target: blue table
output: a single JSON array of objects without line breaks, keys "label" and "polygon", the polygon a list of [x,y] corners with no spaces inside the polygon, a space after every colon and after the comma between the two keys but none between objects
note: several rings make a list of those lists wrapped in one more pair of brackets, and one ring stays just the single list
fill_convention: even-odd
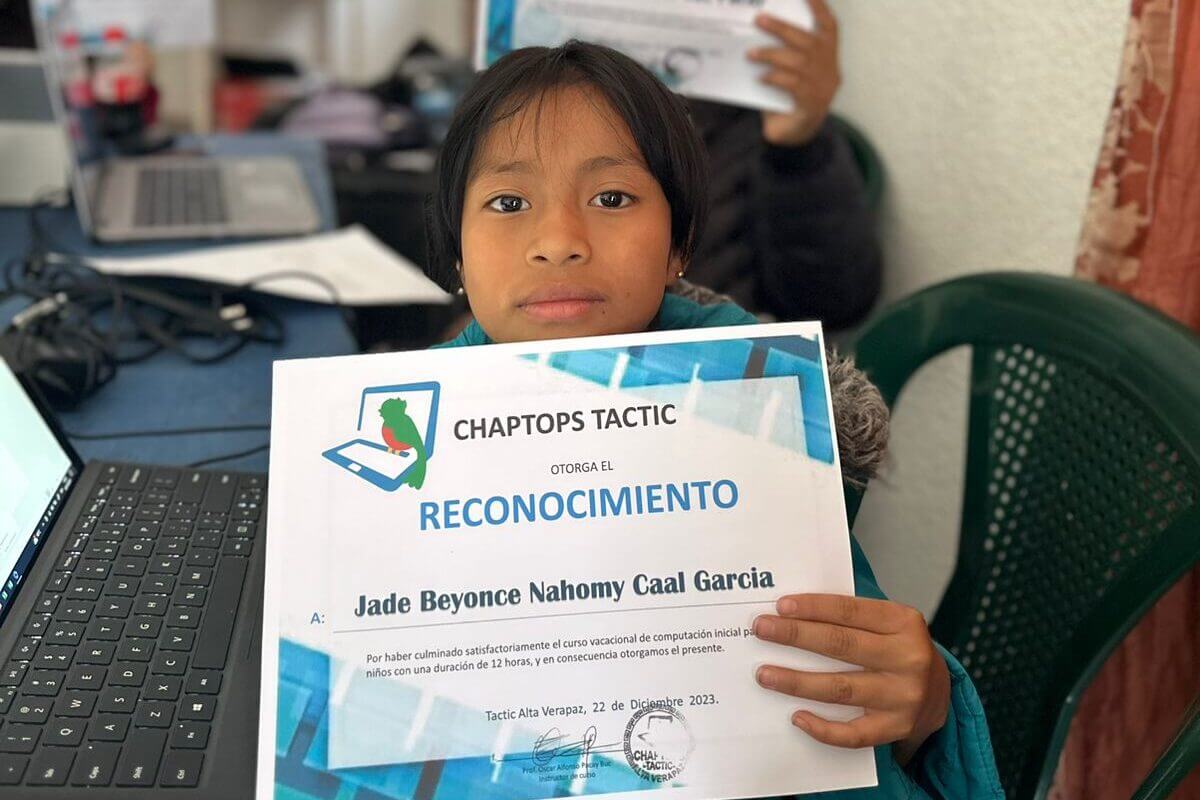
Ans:
[{"label": "blue table", "polygon": [[[92,435],[126,431],[269,424],[271,365],[274,360],[355,353],[358,348],[340,313],[332,307],[270,297],[270,307],[285,323],[285,339],[279,346],[253,342],[223,362],[199,367],[174,353],[162,352],[141,363],[120,366],[115,378],[74,411],[60,414],[60,421],[68,432]],[[181,465],[266,445],[269,434],[265,429],[215,434],[73,440],[83,459],[137,460],[152,463]],[[325,230],[334,227],[334,202],[320,144],[272,136],[218,137],[205,140],[205,147],[220,152],[292,154],[299,160],[316,197]],[[116,246],[95,244],[83,232],[71,207],[42,210],[39,215],[55,249],[86,255],[124,256],[153,254],[212,246],[214,242],[160,243]],[[0,209],[0,263],[25,252],[30,238],[29,209]],[[269,454],[264,450],[242,458],[221,462],[219,466],[265,472]],[[24,303],[0,303],[0,323],[5,324]]]}]

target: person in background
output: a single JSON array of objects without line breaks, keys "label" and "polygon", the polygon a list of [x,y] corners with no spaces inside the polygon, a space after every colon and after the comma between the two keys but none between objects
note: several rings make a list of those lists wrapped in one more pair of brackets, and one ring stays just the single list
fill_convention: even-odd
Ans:
[{"label": "person in background", "polygon": [[790,94],[796,106],[790,113],[760,112],[700,101],[689,102],[693,121],[708,152],[711,177],[709,222],[689,270],[688,281],[729,296],[747,310],[780,319],[820,319],[829,329],[844,328],[862,319],[879,295],[881,258],[873,211],[868,204],[861,175],[847,141],[829,118],[829,110],[840,83],[837,22],[824,0],[809,0],[816,23],[812,33],[767,14],[759,15],[755,24],[778,39],[778,44],[749,52],[747,57],[767,68],[761,80]]}]

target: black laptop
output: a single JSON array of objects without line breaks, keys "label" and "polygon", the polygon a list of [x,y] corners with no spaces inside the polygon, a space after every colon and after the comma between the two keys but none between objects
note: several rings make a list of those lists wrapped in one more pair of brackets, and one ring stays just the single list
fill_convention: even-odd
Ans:
[{"label": "black laptop", "polygon": [[266,488],[264,475],[120,463],[82,463],[52,418],[0,360],[0,797],[5,798],[252,797],[255,775]]}]

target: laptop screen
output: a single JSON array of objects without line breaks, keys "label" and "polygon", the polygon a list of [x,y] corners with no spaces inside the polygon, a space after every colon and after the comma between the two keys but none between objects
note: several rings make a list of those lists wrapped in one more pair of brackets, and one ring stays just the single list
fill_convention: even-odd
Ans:
[{"label": "laptop screen", "polygon": [[0,359],[0,505],[0,623],[6,614],[40,550],[51,525],[77,475],[75,464],[11,370]]}]

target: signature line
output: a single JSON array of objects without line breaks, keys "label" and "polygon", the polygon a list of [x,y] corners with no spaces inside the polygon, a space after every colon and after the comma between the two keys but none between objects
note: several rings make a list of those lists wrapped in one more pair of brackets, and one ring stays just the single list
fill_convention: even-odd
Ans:
[{"label": "signature line", "polygon": [[705,604],[690,604],[629,609],[617,609],[524,616],[518,617],[481,619],[383,627],[354,628],[335,630],[335,634],[388,631],[437,627],[452,625],[459,625],[556,618],[603,614],[626,613],[694,608],[723,607],[746,605],[775,605],[775,600],[763,600],[761,601],[741,601]]}]

